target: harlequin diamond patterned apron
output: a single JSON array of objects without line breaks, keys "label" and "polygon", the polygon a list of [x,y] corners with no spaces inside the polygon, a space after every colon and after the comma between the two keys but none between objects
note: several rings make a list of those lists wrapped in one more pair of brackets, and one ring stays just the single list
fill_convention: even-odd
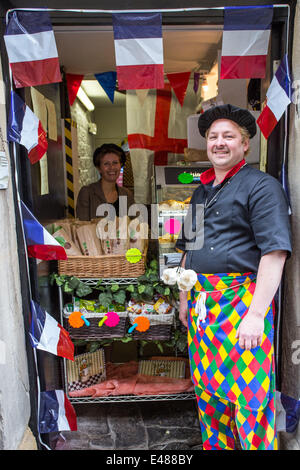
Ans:
[{"label": "harlequin diamond patterned apron", "polygon": [[235,336],[241,320],[247,312],[252,300],[255,287],[255,274],[227,273],[223,274],[198,274],[198,281],[188,296],[189,315],[188,326],[188,338],[191,374],[194,385],[221,399],[225,399],[238,406],[250,410],[263,410],[269,402],[270,394],[270,382],[274,381],[273,340],[274,333],[273,324],[273,309],[271,304],[265,316],[264,332],[261,346],[248,350],[241,349]]}]

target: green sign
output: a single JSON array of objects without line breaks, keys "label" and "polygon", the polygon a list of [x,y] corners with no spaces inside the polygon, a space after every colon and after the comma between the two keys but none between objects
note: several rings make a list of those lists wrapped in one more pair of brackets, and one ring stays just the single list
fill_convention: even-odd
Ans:
[{"label": "green sign", "polygon": [[178,175],[178,179],[180,183],[184,184],[188,184],[192,182],[193,182],[194,178],[192,174],[191,173],[183,172]]}]

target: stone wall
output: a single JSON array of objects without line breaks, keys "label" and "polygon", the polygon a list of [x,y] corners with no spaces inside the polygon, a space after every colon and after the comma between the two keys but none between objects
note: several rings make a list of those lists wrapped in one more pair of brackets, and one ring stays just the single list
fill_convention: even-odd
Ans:
[{"label": "stone wall", "polygon": [[89,133],[88,126],[90,122],[94,122],[93,113],[87,111],[77,98],[71,109],[72,118],[77,124],[78,153],[79,181],[79,186],[81,187],[90,183],[98,180],[98,173],[94,167],[92,158],[95,147],[95,136]]},{"label": "stone wall", "polygon": [[[0,241],[0,284],[1,288],[0,315],[0,449],[9,450],[17,449],[22,440],[29,421],[30,411],[29,383],[22,308],[22,301],[20,287],[20,276],[16,233],[15,210],[13,197],[12,178],[9,165],[9,188],[0,190],[0,218],[1,222]],[[0,129],[2,136],[6,136],[6,116],[4,86],[2,78],[2,70],[0,61]],[[0,150],[4,150],[7,158],[10,158],[7,145],[0,139]]]}]

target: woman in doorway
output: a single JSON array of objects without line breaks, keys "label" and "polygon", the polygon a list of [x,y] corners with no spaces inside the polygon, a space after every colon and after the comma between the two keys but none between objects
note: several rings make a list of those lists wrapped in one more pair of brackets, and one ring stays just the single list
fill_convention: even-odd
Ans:
[{"label": "woman in doorway", "polygon": [[76,207],[76,216],[81,220],[91,220],[97,216],[97,208],[102,204],[112,204],[116,212],[116,216],[119,216],[120,196],[127,196],[127,211],[132,204],[134,204],[134,199],[132,193],[126,188],[118,186],[117,182],[122,166],[124,166],[126,159],[125,153],[122,148],[113,143],[108,144],[104,144],[96,149],[93,156],[93,162],[101,177],[99,181],[90,184],[81,188],[78,195]]}]

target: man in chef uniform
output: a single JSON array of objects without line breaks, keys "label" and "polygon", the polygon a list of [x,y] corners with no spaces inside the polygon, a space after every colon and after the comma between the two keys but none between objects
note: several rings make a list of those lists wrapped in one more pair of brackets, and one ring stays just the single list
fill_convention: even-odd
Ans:
[{"label": "man in chef uniform", "polygon": [[178,240],[176,247],[184,252],[182,267],[197,272],[197,282],[189,292],[180,291],[180,319],[188,329],[188,338],[191,372],[198,404],[203,443],[203,448],[209,450],[234,449],[237,435],[244,450],[277,450],[275,420],[275,381],[273,341],[274,331],[273,323],[275,312],[273,300],[280,283],[285,262],[291,251],[291,240],[287,200],[281,184],[273,177],[254,168],[247,164],[245,157],[249,150],[250,140],[256,133],[256,122],[250,111],[227,104],[211,108],[200,115],[198,124],[200,133],[207,140],[207,155],[213,167],[201,174],[199,187],[194,191],[190,204],[190,211],[196,211],[196,205],[202,205],[204,211],[203,222],[204,235],[202,248],[193,243],[198,237],[188,241],[183,234]]}]

